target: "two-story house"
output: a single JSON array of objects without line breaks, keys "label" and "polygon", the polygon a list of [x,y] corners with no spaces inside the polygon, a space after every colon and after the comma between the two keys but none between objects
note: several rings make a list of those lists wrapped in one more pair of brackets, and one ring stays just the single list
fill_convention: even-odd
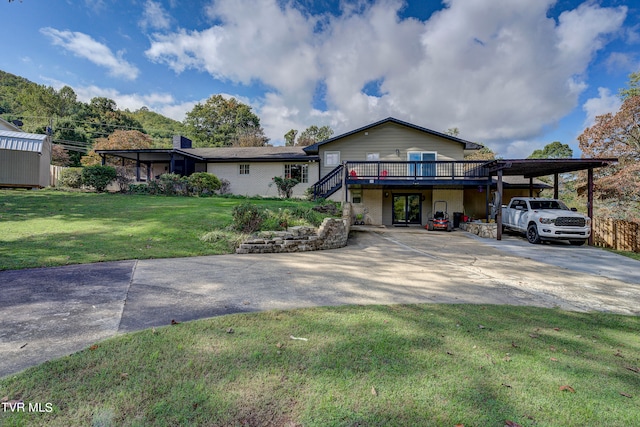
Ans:
[{"label": "two-story house", "polygon": [[[339,201],[352,202],[355,212],[362,213],[367,223],[385,225],[424,225],[432,214],[434,201],[446,201],[449,214],[458,213],[474,218],[484,218],[488,216],[492,188],[496,186],[486,167],[486,161],[464,161],[465,155],[482,147],[478,144],[392,118],[388,118],[306,147],[255,147],[191,148],[190,140],[180,137],[174,138],[174,147],[169,149],[123,150],[98,150],[102,158],[113,156],[135,160],[138,166],[137,179],[141,181],[152,179],[167,171],[187,175],[197,171],[206,171],[229,181],[231,193],[250,196],[277,196],[277,189],[272,183],[273,176],[292,177],[301,181],[294,189],[294,196],[303,197],[310,192],[313,196]],[[531,189],[537,191],[548,186],[538,181],[532,186],[530,182],[516,177],[505,178],[505,197],[530,194]]]}]

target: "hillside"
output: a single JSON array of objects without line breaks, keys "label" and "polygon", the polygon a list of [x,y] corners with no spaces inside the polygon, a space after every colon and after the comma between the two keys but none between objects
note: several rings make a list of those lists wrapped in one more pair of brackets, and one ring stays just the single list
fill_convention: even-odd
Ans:
[{"label": "hillside", "polygon": [[170,147],[172,135],[184,133],[182,123],[152,111],[145,106],[133,112],[119,109],[113,100],[106,98],[94,98],[88,103],[77,100],[77,96],[71,87],[66,86],[58,90],[51,87],[37,84],[26,79],[0,70],[0,117],[8,121],[19,120],[23,122],[22,130],[38,133],[45,133],[48,126],[52,128],[54,142],[70,145],[91,147],[96,139],[108,137],[115,129],[138,130],[151,136],[156,147]]}]

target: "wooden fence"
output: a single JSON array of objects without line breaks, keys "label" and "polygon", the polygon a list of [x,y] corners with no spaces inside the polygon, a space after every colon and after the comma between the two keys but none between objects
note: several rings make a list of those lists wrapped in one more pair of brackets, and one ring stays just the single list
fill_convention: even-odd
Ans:
[{"label": "wooden fence", "polygon": [[50,186],[53,187],[57,187],[59,182],[60,176],[62,170],[66,169],[66,167],[50,165]]},{"label": "wooden fence", "polygon": [[594,245],[597,246],[623,251],[640,252],[640,223],[626,221],[607,218],[602,219],[594,219],[593,224],[593,229]]}]

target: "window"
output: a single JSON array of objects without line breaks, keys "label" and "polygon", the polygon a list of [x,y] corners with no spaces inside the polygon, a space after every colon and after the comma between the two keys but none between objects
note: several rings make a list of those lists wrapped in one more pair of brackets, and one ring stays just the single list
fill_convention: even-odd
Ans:
[{"label": "window", "polygon": [[285,167],[284,174],[285,178],[295,179],[302,183],[308,183],[308,165],[304,164],[285,164],[284,169]]},{"label": "window", "polygon": [[380,157],[379,153],[366,153],[366,160],[369,161],[379,161]]},{"label": "window", "polygon": [[239,174],[242,175],[249,175],[250,173],[250,164],[240,164],[239,167]]},{"label": "window", "polygon": [[340,152],[338,151],[328,151],[326,152],[325,153],[325,166],[338,166],[340,163]]},{"label": "window", "polygon": [[435,161],[437,160],[437,152],[426,152],[410,151],[406,153],[408,162],[433,162],[435,163],[410,163],[408,166],[408,172],[409,176],[426,177],[436,177],[436,166]]}]

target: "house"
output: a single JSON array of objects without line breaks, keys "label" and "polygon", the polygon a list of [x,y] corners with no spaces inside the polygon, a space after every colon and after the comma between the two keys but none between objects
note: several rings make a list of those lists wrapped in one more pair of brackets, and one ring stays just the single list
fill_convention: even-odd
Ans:
[{"label": "house", "polygon": [[[175,137],[171,149],[120,150],[97,150],[105,162],[108,157],[135,160],[137,181],[149,180],[167,172],[189,175],[194,172],[205,171],[229,181],[231,193],[250,196],[277,196],[277,190],[271,180],[276,176],[297,178],[300,182],[294,189],[294,197],[302,197],[310,193],[313,197],[351,203],[355,213],[361,213],[368,224],[405,226],[424,225],[433,214],[434,202],[446,202],[448,212],[454,220],[463,216],[480,219],[492,218],[492,206],[498,206],[516,196],[538,195],[542,189],[551,187],[535,177],[604,166],[616,159],[569,159],[465,161],[465,155],[481,148],[478,144],[392,118],[387,118],[307,147],[254,147],[192,148],[191,141],[183,137]],[[554,188],[557,193],[557,178]]]},{"label": "house", "polygon": [[[389,225],[424,225],[433,214],[434,202],[446,201],[448,214],[453,218],[455,213],[473,218],[488,218],[492,200],[491,191],[497,186],[485,167],[486,161],[464,161],[465,155],[483,147],[481,145],[393,118],[387,118],[305,148],[307,154],[318,156],[320,164],[318,182],[313,188],[314,194],[323,197],[351,202],[356,213],[361,213],[367,223]],[[539,181],[531,182],[520,177],[505,178],[504,197],[511,197],[540,191],[549,186]],[[444,206],[440,203],[438,211]]]},{"label": "house", "polygon": [[273,181],[275,176],[294,178],[301,182],[293,188],[293,197],[305,197],[307,189],[313,185],[318,174],[318,156],[307,154],[302,147],[279,146],[275,147],[236,147],[192,148],[191,140],[177,135],[173,140],[173,147],[169,149],[96,150],[105,163],[107,157],[118,157],[124,163],[125,159],[134,161],[136,182],[144,182],[156,178],[165,173],[176,173],[182,175],[190,175],[195,172],[209,172],[230,183],[229,191],[234,194],[249,196],[278,197],[278,191]]},{"label": "house", "polygon": [[0,131],[6,131],[21,132],[22,130],[16,125],[1,118],[0,119]]},{"label": "house", "polygon": [[0,187],[44,188],[50,184],[51,140],[48,135],[26,133],[10,123],[0,119]]}]

